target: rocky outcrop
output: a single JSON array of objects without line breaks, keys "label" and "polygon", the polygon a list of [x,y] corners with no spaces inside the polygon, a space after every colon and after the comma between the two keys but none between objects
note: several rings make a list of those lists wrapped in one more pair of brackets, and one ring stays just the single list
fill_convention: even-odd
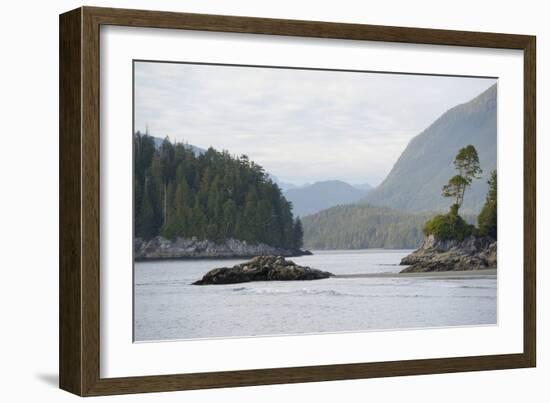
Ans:
[{"label": "rocky outcrop", "polygon": [[288,257],[294,256],[311,255],[310,251],[294,250],[279,248],[260,243],[258,244],[249,244],[245,241],[241,241],[233,239],[229,239],[221,243],[217,243],[209,240],[199,240],[195,237],[191,238],[178,238],[174,241],[158,236],[148,241],[145,241],[139,238],[134,239],[134,259],[139,260],[174,259],[195,258],[227,258],[240,257],[247,258],[262,255],[274,255]]},{"label": "rocky outcrop", "polygon": [[281,256],[258,256],[247,262],[230,267],[215,268],[204,275],[202,279],[192,283],[196,285],[228,284],[258,281],[281,281],[304,280],[314,280],[327,278],[332,276],[332,273],[297,265],[293,262]]},{"label": "rocky outcrop", "polygon": [[425,238],[421,247],[411,254],[402,259],[400,264],[410,266],[401,271],[401,273],[420,272],[447,271],[456,271],[475,270],[492,268],[496,268],[497,264],[497,243],[494,239],[487,237],[479,237],[471,236],[461,241],[455,240],[440,240],[431,235]]}]

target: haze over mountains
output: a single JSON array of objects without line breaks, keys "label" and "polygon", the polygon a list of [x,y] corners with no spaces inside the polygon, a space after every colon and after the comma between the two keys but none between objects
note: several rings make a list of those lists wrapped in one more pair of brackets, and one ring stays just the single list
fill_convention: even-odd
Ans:
[{"label": "haze over mountains", "polygon": [[[353,203],[358,201],[365,197],[372,188],[368,183],[365,183],[353,186],[345,182],[338,180],[330,180],[317,182],[300,186],[282,181],[276,176],[269,174],[270,179],[279,186],[287,200],[293,203],[293,215],[302,217],[309,214],[313,214],[320,211],[334,206]],[[202,154],[207,150],[191,144],[186,144],[194,153],[197,157]],[[160,148],[164,139],[159,137],[152,136],[156,149]]]},{"label": "haze over mountains", "polygon": [[354,203],[360,200],[366,196],[370,190],[370,186],[366,184],[362,184],[360,188],[339,180],[330,180],[313,183],[309,185],[287,189],[284,193],[285,198],[292,203],[294,214],[301,217],[338,205]]},{"label": "haze over mountains", "polygon": [[[474,222],[485,200],[488,188],[487,181],[491,171],[497,167],[497,88],[496,84],[469,102],[450,109],[423,131],[411,140],[383,182],[376,189],[365,183],[352,185],[340,180],[326,180],[300,186],[284,182],[270,173],[269,177],[279,185],[286,199],[292,203],[294,216],[302,217],[304,229],[304,243],[307,248],[322,249],[393,248],[416,248],[422,238],[422,227],[425,221],[437,211],[447,211],[451,202],[441,195],[442,187],[455,173],[453,161],[459,149],[469,144],[474,145],[478,152],[483,175],[481,179],[475,180],[467,191],[461,212],[469,222]],[[204,149],[189,144],[197,156],[204,153]],[[155,138],[156,146],[160,146],[162,139]]]},{"label": "haze over mountains", "polygon": [[470,144],[474,145],[478,152],[483,175],[481,179],[474,181],[466,193],[462,211],[478,214],[484,202],[488,188],[487,183],[491,170],[496,169],[497,159],[497,88],[496,83],[477,97],[467,103],[456,106],[445,113],[424,131],[411,140],[384,181],[367,195],[364,202],[374,205],[388,207],[403,211],[413,212],[430,211],[446,211],[449,207],[450,202],[441,196],[442,186],[455,174],[453,160],[459,149]]},{"label": "haze over mountains", "polygon": [[376,188],[370,191],[362,201],[353,205],[337,206],[303,218],[305,247],[317,249],[402,248],[415,248],[421,243],[423,223],[437,211],[447,211],[451,203],[441,195],[442,187],[455,173],[453,161],[459,149],[469,144],[474,145],[478,152],[483,174],[481,179],[475,180],[467,191],[461,213],[468,222],[473,223],[485,200],[488,190],[487,179],[497,163],[497,128],[496,124],[497,86],[493,86],[469,102],[452,108],[421,133],[412,139],[384,181]]},{"label": "haze over mountains", "polygon": [[284,192],[290,189],[297,188],[298,186],[292,183],[282,181],[277,177],[270,173],[268,175],[272,181],[276,183],[283,192]]}]

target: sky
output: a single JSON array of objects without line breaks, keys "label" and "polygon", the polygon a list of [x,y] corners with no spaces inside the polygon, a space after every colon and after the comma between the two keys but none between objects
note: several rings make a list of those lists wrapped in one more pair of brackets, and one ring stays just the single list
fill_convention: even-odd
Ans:
[{"label": "sky", "polygon": [[310,70],[152,62],[134,62],[134,130],[148,131],[150,135],[188,143],[199,147],[226,150],[235,155],[245,154],[281,181],[298,185],[325,180],[342,180],[352,184],[368,183],[375,187],[383,180],[410,140],[452,107],[470,100],[495,83],[496,79],[439,76]]}]

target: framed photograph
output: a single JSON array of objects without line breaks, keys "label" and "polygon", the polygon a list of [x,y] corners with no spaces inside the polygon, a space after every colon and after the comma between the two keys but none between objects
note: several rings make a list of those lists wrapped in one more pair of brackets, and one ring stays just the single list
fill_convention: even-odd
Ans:
[{"label": "framed photograph", "polygon": [[60,388],[84,396],[533,367],[536,363],[535,258],[536,253],[535,36],[85,7],[60,15]]}]

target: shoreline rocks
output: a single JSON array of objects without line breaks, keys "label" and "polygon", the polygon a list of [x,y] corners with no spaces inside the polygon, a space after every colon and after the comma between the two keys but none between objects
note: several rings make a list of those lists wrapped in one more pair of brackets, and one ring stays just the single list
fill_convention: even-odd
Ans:
[{"label": "shoreline rocks", "polygon": [[199,280],[192,284],[197,285],[230,284],[257,281],[281,281],[314,280],[323,279],[333,276],[332,273],[319,270],[304,266],[300,266],[289,260],[281,256],[258,256],[249,261],[230,267],[225,267],[212,269]]},{"label": "shoreline rocks", "polygon": [[400,265],[409,265],[401,273],[427,272],[442,271],[461,271],[487,269],[497,267],[497,241],[489,237],[479,237],[471,236],[461,241],[455,240],[443,240],[437,239],[432,235],[425,237],[421,247],[401,260]]},{"label": "shoreline rocks", "polygon": [[287,257],[291,257],[307,255],[312,255],[310,251],[284,249],[260,243],[258,244],[248,244],[247,242],[234,239],[229,239],[221,243],[217,243],[209,240],[199,240],[195,237],[191,238],[178,238],[174,241],[158,236],[146,242],[140,238],[135,238],[133,243],[134,255],[134,259],[138,261],[147,260],[182,259],[219,258],[248,258],[261,255],[273,255]]}]

